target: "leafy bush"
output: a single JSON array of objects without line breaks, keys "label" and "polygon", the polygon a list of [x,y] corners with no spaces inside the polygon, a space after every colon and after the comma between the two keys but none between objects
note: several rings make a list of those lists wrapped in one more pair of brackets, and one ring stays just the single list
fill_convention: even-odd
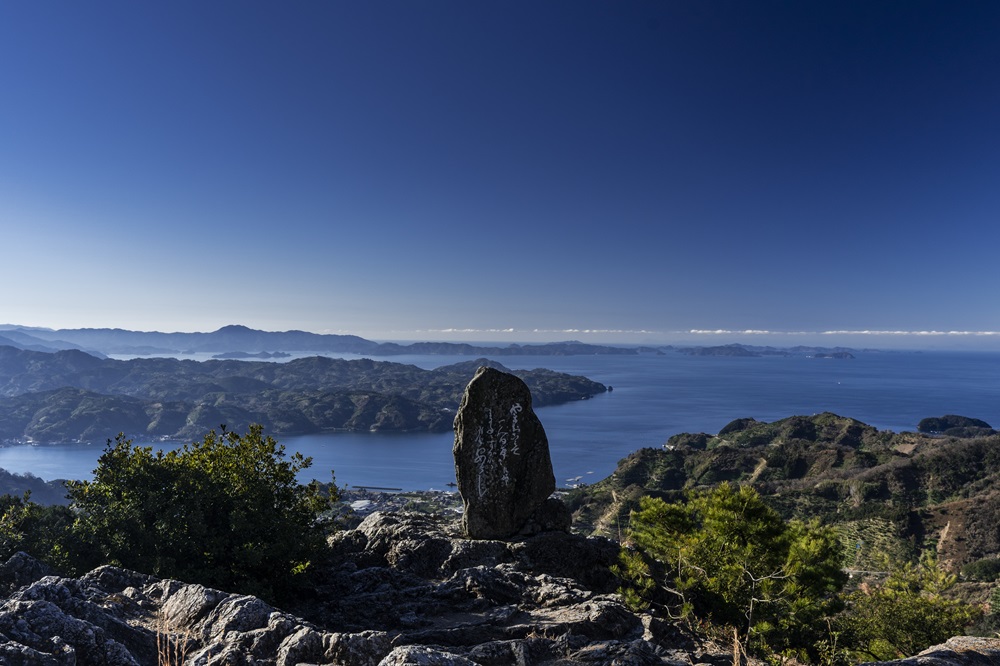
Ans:
[{"label": "leafy bush", "polygon": [[273,599],[291,591],[297,578],[323,550],[325,533],[318,519],[333,498],[322,494],[318,484],[300,485],[295,476],[312,462],[297,453],[285,459],[284,447],[262,434],[261,426],[252,426],[246,434],[212,431],[201,441],[167,453],[136,445],[121,435],[106,447],[91,481],[69,483],[69,495],[79,516],[73,528],[80,539],[96,547],[100,560],[152,574]]},{"label": "leafy bush", "polygon": [[6,495],[0,496],[0,561],[5,561],[18,551],[24,551],[60,571],[71,572],[79,569],[78,564],[92,562],[96,552],[88,544],[81,541],[73,531],[75,515],[66,505],[43,506],[30,500],[30,493],[26,492],[23,496]]},{"label": "leafy bush", "polygon": [[995,557],[981,559],[966,565],[961,570],[962,576],[968,579],[979,581],[990,582],[996,581],[1000,576],[1000,558]]},{"label": "leafy bush", "polygon": [[632,606],[660,605],[669,613],[718,628],[761,656],[777,655],[830,664],[869,658],[887,660],[914,654],[965,630],[982,615],[979,608],[943,595],[956,581],[956,577],[941,570],[932,554],[926,554],[917,562],[891,567],[892,573],[881,584],[867,583],[844,597],[840,592],[846,578],[841,569],[843,552],[833,531],[816,523],[786,522],[751,488],[722,484],[713,490],[687,493],[685,503],[671,504],[645,496],[632,514],[626,544],[615,572],[624,580],[621,592]]},{"label": "leafy bush", "polygon": [[860,656],[865,656],[881,661],[911,656],[928,647],[942,642],[955,635],[960,634],[980,617],[982,610],[967,603],[944,597],[942,593],[956,582],[956,577],[941,570],[933,552],[928,552],[917,562],[895,567],[886,580],[878,585],[865,584],[847,597],[847,608],[837,619],[837,627]]},{"label": "leafy bush", "polygon": [[993,428],[973,427],[958,427],[956,428],[950,428],[942,432],[942,434],[949,437],[964,438],[968,438],[987,437],[997,433]]},{"label": "leafy bush", "polygon": [[621,591],[633,606],[661,602],[673,613],[728,628],[729,636],[734,628],[742,643],[758,653],[789,651],[815,658],[814,645],[821,639],[821,620],[837,610],[836,596],[847,578],[841,571],[842,550],[832,531],[814,523],[786,522],[751,488],[723,484],[712,490],[688,494],[686,503],[671,504],[648,497],[642,498],[639,510],[632,513],[628,539],[631,549],[625,549],[616,572],[627,582]]}]

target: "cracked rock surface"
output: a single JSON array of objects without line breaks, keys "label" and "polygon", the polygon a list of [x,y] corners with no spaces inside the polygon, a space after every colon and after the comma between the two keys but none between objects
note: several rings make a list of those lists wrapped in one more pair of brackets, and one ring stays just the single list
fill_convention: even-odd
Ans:
[{"label": "cracked rock surface", "polygon": [[[317,587],[284,611],[257,599],[104,565],[77,579],[57,577],[43,565],[20,552],[0,567],[0,665],[144,666],[163,663],[160,656],[169,650],[171,663],[202,666],[324,664],[358,666],[432,665],[437,666],[551,666],[575,664],[612,664],[627,666],[733,663],[730,649],[707,643],[662,618],[630,612],[614,592],[616,581],[607,570],[617,557],[616,543],[553,531],[511,541],[466,539],[459,536],[460,525],[423,514],[373,513],[357,527],[330,538],[330,557],[321,570]],[[957,638],[900,664],[1000,664],[1000,640]]]}]

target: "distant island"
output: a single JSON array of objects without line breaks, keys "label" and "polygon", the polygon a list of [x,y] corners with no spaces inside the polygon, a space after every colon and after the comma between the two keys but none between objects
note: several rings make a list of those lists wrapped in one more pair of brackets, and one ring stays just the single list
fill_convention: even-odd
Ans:
[{"label": "distant island", "polygon": [[[678,349],[680,353],[691,356],[716,356],[739,357],[759,357],[764,355],[762,352],[750,349],[745,346],[736,344],[701,347],[694,347]],[[780,355],[789,355],[786,353],[774,352]]]},{"label": "distant island", "polygon": [[918,424],[918,432],[940,435],[951,437],[971,437],[990,436],[997,433],[989,423],[979,419],[957,415],[946,415],[939,417],[930,417],[922,419]]},{"label": "distant island", "polygon": [[[269,332],[232,324],[210,333],[141,332],[118,329],[50,329],[0,325],[0,437],[0,442],[33,442],[103,441],[121,432],[145,440],[187,440],[223,423],[238,430],[257,422],[274,434],[304,434],[329,431],[412,431],[439,432],[449,430],[463,388],[481,364],[504,368],[486,357],[596,355],[662,356],[671,352],[692,356],[754,357],[773,356],[851,359],[855,350],[801,346],[787,349],[746,345],[620,347],[571,341],[540,344],[512,344],[503,347],[444,342],[380,343],[351,335],[318,334],[301,331]],[[584,377],[537,369],[514,372],[528,383],[537,407],[585,399],[610,389]],[[473,360],[431,370],[367,357],[406,355],[472,356]],[[173,357],[210,353],[212,360],[203,362]],[[366,357],[351,361],[330,357],[341,354]]]},{"label": "distant island", "polygon": [[766,347],[738,344],[729,344],[714,346],[701,346],[676,348],[677,352],[691,356],[759,357],[768,356],[780,356],[784,357],[803,356],[814,358],[853,359],[856,350],[838,347],[834,348],[810,347],[800,346],[789,348]]},{"label": "distant island", "polygon": [[837,351],[835,352],[818,352],[811,355],[812,358],[844,359],[852,359],[857,358],[851,352],[845,351]]},{"label": "distant island", "polygon": [[481,365],[496,367],[518,375],[529,385],[536,407],[590,398],[606,391],[606,386],[583,377],[542,369],[510,371],[494,361],[481,358],[428,370],[412,365],[366,359],[350,360],[316,356],[281,362],[234,360],[191,361],[169,358],[103,359],[75,349],[51,353],[0,347],[0,441],[23,442],[105,441],[120,432],[140,439],[191,440],[224,423],[234,430],[245,430],[253,423],[261,424],[271,434],[303,434],[330,431],[409,431],[442,432],[449,430],[464,387]]},{"label": "distant island", "polygon": [[212,359],[260,359],[264,360],[269,359],[288,358],[293,355],[285,352],[258,352],[256,353],[237,351],[235,352],[227,352],[213,355]]}]

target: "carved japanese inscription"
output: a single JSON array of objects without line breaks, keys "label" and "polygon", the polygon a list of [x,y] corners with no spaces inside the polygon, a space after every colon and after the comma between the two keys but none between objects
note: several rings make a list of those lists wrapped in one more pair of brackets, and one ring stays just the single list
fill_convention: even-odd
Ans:
[{"label": "carved japanese inscription", "polygon": [[467,535],[473,538],[505,538],[518,533],[556,488],[544,429],[531,407],[531,397],[527,386],[516,376],[491,368],[481,368],[467,387],[455,420],[456,435],[454,449],[457,480],[465,508],[463,525]]},{"label": "carved japanese inscription", "polygon": [[507,462],[508,457],[520,455],[519,443],[520,433],[520,426],[517,415],[524,409],[520,403],[514,403],[506,414],[501,414],[499,419],[495,418],[493,408],[483,409],[482,421],[477,428],[475,437],[476,493],[479,498],[484,498],[491,487],[498,483],[510,486],[512,479]]}]

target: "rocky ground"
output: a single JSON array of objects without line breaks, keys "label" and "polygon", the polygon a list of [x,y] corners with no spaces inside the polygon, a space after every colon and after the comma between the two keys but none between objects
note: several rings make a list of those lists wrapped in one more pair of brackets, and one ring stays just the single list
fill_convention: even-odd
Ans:
[{"label": "rocky ground", "polygon": [[[962,636],[950,639],[941,645],[934,646],[913,657],[889,662],[879,662],[878,666],[994,666],[1000,663],[1000,638],[991,638]],[[862,666],[877,666],[873,664],[862,664]]]},{"label": "rocky ground", "polygon": [[260,600],[105,566],[77,579],[57,578],[29,556],[19,554],[0,567],[0,581],[8,597],[0,606],[0,663],[43,665],[90,664],[108,666],[167,663],[215,664],[332,664],[386,666],[406,664],[653,664],[730,663],[731,655],[659,619],[630,613],[613,592],[615,582],[606,569],[618,552],[614,542],[554,532],[511,541],[469,540],[456,536],[457,521],[414,513],[374,512],[355,529],[342,531],[331,539],[331,559],[316,590],[298,601],[294,614],[271,607]]},{"label": "rocky ground", "polygon": [[[341,531],[330,539],[331,553],[316,588],[303,596],[286,612],[253,598],[105,566],[76,579],[56,578],[38,562],[20,553],[0,567],[0,664],[110,666],[168,664],[216,665],[231,664],[338,664],[356,666],[434,665],[441,666],[550,666],[574,664],[660,665],[733,664],[730,649],[712,644],[663,619],[629,611],[614,593],[616,582],[608,571],[618,552],[614,541],[553,531],[509,540],[471,540],[459,537],[456,518],[419,513],[375,511],[354,528]],[[911,664],[1000,664],[1000,645],[996,642],[945,646]]]}]

